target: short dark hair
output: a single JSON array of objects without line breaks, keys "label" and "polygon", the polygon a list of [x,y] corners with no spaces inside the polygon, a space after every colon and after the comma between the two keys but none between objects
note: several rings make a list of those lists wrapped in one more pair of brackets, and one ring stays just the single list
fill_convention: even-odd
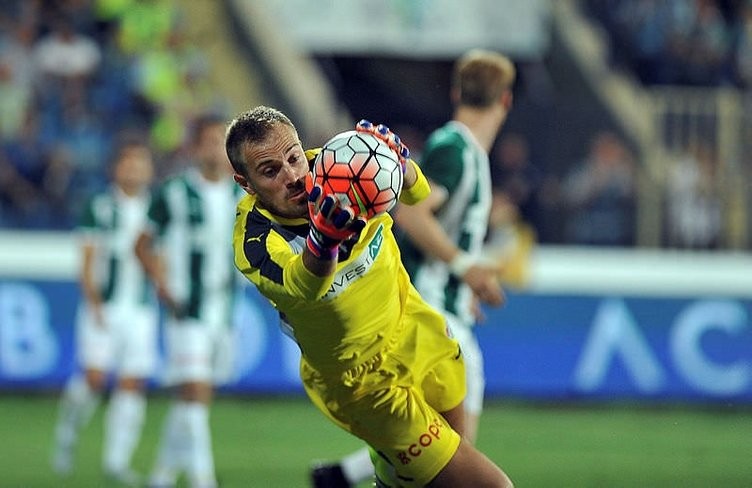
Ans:
[{"label": "short dark hair", "polygon": [[281,123],[296,129],[294,125],[286,115],[277,109],[261,105],[251,109],[239,115],[229,123],[226,135],[225,146],[228,157],[235,172],[242,175],[247,176],[244,166],[243,151],[244,144],[263,141],[274,126]]},{"label": "short dark hair", "polygon": [[109,160],[109,166],[114,167],[125,154],[130,150],[134,148],[142,148],[151,152],[152,149],[147,137],[143,133],[132,131],[127,131],[118,134],[116,139],[113,145]]},{"label": "short dark hair", "polygon": [[227,117],[224,116],[218,113],[205,113],[199,115],[192,120],[190,134],[191,138],[189,142],[193,144],[199,144],[203,137],[206,130],[212,127],[219,125],[225,127],[227,123]]}]

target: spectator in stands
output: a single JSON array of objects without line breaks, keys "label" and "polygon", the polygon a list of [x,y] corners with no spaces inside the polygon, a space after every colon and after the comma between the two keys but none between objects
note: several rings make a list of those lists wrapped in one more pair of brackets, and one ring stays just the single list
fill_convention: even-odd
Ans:
[{"label": "spectator in stands", "polygon": [[20,222],[29,223],[35,216],[39,215],[44,205],[43,195],[33,183],[15,167],[3,151],[0,155],[0,227],[11,226],[17,226]]},{"label": "spectator in stands", "polygon": [[184,141],[186,133],[185,121],[199,116],[205,109],[210,108],[219,112],[223,109],[216,103],[217,97],[207,80],[208,63],[202,51],[191,43],[180,28],[173,31],[165,43],[139,55],[133,65],[134,71],[135,89],[143,101],[152,107],[154,117],[151,128],[153,144],[163,152],[168,154],[178,149]]},{"label": "spectator in stands", "polygon": [[729,79],[730,70],[728,69],[729,53],[729,39],[730,31],[715,0],[696,0],[696,6],[691,27],[685,34],[686,38],[685,48],[681,53],[682,66],[684,70],[682,80],[685,84],[703,86],[716,86],[720,85]]},{"label": "spectator in stands", "polygon": [[641,81],[649,85],[664,84],[715,86],[730,81],[731,27],[728,21],[737,17],[735,3],[716,0],[592,0],[587,3],[589,9],[603,24],[612,40],[612,53],[617,62],[621,62],[634,72]]},{"label": "spectator in stands", "polygon": [[15,138],[4,141],[2,145],[2,174],[0,186],[0,197],[3,201],[9,214],[5,222],[8,225],[28,227],[43,227],[50,224],[47,218],[49,213],[50,203],[48,196],[45,192],[45,181],[48,177],[48,159],[44,145],[39,136],[36,118],[32,112],[27,112]]},{"label": "spectator in stands", "polygon": [[16,23],[11,19],[0,17],[7,22],[7,27],[4,31],[0,31],[0,111],[3,115],[0,119],[0,140],[6,142],[17,137],[28,111],[32,109],[34,65],[32,61],[32,48],[34,40],[34,29],[30,23]]},{"label": "spectator in stands", "polygon": [[669,174],[668,187],[668,246],[689,249],[709,249],[718,247],[722,223],[722,203],[721,188],[717,170],[718,165],[712,150],[706,143],[699,142],[673,165]]},{"label": "spectator in stands", "polygon": [[543,178],[543,172],[530,160],[530,150],[528,140],[520,133],[509,133],[501,137],[493,153],[492,178],[495,189],[504,194],[504,200],[515,208],[515,212],[522,221],[535,225],[538,220],[538,194]]},{"label": "spectator in stands", "polygon": [[563,198],[569,213],[566,225],[567,239],[571,244],[625,246],[634,244],[635,169],[632,158],[622,139],[612,132],[602,131],[595,135],[586,158],[567,175],[563,183]]},{"label": "spectator in stands", "polygon": [[740,86],[747,89],[752,88],[752,2],[745,2],[741,8],[741,12],[735,26],[734,42],[733,61],[733,68],[736,83]]},{"label": "spectator in stands", "polygon": [[[121,8],[118,20],[118,40],[120,49],[128,55],[138,55],[148,52],[153,49],[162,47],[166,44],[179,17],[179,11],[174,0],[124,0],[128,7]],[[102,4],[108,2],[100,0]]]},{"label": "spectator in stands", "polygon": [[76,31],[71,20],[64,17],[59,17],[53,20],[50,33],[39,39],[34,49],[35,62],[39,73],[43,78],[42,82],[69,81],[80,81],[86,79],[94,74],[101,60],[101,50],[94,40]]},{"label": "spectator in stands", "polygon": [[32,94],[30,85],[25,83],[19,83],[20,79],[14,72],[14,66],[0,55],[0,113],[3,115],[0,118],[0,141],[7,141],[17,137],[20,131],[27,113],[30,109],[30,105]]}]

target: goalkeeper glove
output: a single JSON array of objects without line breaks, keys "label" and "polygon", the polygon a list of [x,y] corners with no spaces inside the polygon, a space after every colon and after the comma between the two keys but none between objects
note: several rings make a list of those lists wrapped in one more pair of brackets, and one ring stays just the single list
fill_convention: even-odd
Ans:
[{"label": "goalkeeper glove", "polygon": [[353,211],[347,206],[343,207],[335,195],[324,195],[321,186],[314,185],[310,173],[306,178],[306,187],[309,195],[308,200],[308,208],[310,220],[310,229],[306,241],[307,247],[317,258],[328,260],[333,259],[337,256],[339,244],[360,232],[365,227],[366,221],[362,216],[354,217]]},{"label": "goalkeeper glove", "polygon": [[406,170],[406,165],[409,159],[410,153],[408,148],[401,141],[398,135],[394,134],[388,127],[382,124],[376,125],[367,120],[363,119],[356,124],[356,131],[369,133],[384,141],[397,155],[403,174]]}]

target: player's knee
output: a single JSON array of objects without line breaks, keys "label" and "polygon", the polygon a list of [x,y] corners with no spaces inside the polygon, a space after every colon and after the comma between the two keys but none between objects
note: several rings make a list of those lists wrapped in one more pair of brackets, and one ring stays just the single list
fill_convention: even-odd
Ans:
[{"label": "player's knee", "polygon": [[91,391],[98,392],[102,392],[106,385],[106,374],[102,371],[91,369],[87,369],[85,373],[85,377],[87,385]]},{"label": "player's knee", "polygon": [[188,402],[196,402],[206,404],[210,404],[212,397],[213,389],[211,384],[203,382],[193,381],[195,382],[186,382],[179,387],[179,395],[182,400]]},{"label": "player's knee", "polygon": [[133,377],[122,377],[118,382],[118,387],[120,390],[127,391],[135,393],[139,393],[145,389],[145,380],[141,378]]}]

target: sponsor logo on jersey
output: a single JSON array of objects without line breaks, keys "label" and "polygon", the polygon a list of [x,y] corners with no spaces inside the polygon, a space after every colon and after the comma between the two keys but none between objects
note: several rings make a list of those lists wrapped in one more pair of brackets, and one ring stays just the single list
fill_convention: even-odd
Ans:
[{"label": "sponsor logo on jersey", "polygon": [[383,241],[383,225],[380,225],[369,242],[357,256],[353,256],[349,262],[335,273],[334,279],[330,288],[322,299],[333,299],[362,277],[366,272],[372,268],[374,262],[380,251]]}]

